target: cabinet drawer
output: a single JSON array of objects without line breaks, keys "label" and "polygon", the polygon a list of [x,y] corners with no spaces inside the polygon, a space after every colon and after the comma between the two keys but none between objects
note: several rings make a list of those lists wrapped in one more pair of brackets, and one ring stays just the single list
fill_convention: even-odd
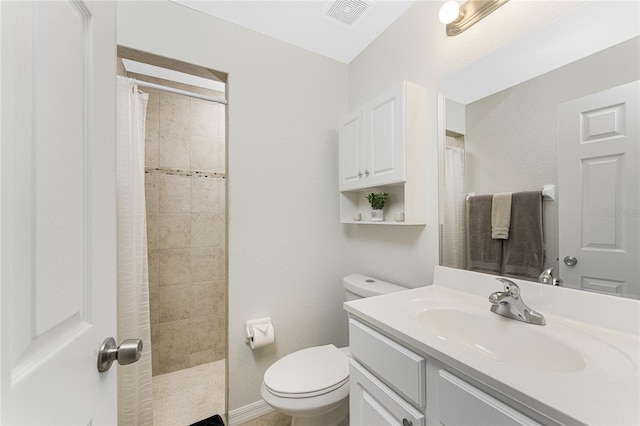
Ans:
[{"label": "cabinet drawer", "polygon": [[425,358],[413,352],[354,319],[349,319],[350,347],[351,356],[359,361],[380,378],[420,407],[425,407],[426,401],[426,387]]},{"label": "cabinet drawer", "polygon": [[401,398],[377,379],[356,361],[352,359],[350,363],[350,426],[383,426],[388,425],[425,426],[425,416]]},{"label": "cabinet drawer", "polygon": [[538,423],[480,390],[468,383],[444,370],[439,370],[439,415],[440,423],[445,426],[472,425],[510,426],[515,425],[541,426]]}]

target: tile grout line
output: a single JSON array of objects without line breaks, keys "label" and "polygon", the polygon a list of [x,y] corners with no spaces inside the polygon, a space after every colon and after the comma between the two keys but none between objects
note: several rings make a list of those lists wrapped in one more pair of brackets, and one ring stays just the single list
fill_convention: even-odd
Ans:
[{"label": "tile grout line", "polygon": [[165,167],[149,167],[145,166],[145,174],[153,176],[158,176],[162,175],[169,176],[177,176],[197,178],[211,178],[226,179],[226,173],[210,171],[193,170],[177,169]]}]

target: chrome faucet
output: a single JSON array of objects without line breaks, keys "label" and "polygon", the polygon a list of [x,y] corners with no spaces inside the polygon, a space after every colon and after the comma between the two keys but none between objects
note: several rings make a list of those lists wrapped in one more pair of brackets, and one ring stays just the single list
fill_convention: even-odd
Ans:
[{"label": "chrome faucet", "polygon": [[489,300],[492,304],[491,311],[497,314],[513,319],[536,325],[545,325],[546,323],[544,316],[525,305],[520,296],[520,289],[515,283],[507,279],[501,278],[495,278],[499,281],[503,283],[503,292],[493,292],[489,297]]},{"label": "chrome faucet", "polygon": [[544,269],[541,273],[538,278],[538,282],[544,284],[552,285],[557,286],[563,286],[563,281],[561,278],[553,276],[553,266],[548,268]]}]

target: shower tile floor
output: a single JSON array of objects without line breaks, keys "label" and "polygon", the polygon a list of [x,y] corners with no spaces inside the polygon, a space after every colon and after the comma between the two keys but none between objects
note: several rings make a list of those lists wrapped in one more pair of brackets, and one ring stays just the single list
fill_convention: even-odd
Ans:
[{"label": "shower tile floor", "polygon": [[225,359],[194,367],[153,377],[154,412],[153,416],[154,426],[187,426],[216,414],[220,414],[226,422],[225,405]]}]

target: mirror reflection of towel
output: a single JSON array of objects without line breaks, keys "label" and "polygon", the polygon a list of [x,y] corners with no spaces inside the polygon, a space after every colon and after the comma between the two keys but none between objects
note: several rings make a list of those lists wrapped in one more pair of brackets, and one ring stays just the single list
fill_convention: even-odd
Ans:
[{"label": "mirror reflection of towel", "polygon": [[505,193],[498,193],[493,195],[492,204],[491,222],[492,226],[492,239],[508,239],[511,219],[512,199],[512,193],[507,192]]},{"label": "mirror reflection of towel", "polygon": [[543,269],[544,255],[543,223],[542,210],[542,196],[540,191],[512,193],[512,207],[509,239],[504,240],[504,275],[510,277],[536,279]]},{"label": "mirror reflection of towel", "polygon": [[492,239],[491,213],[492,211],[492,195],[469,196],[468,207],[468,264],[469,270],[486,273],[497,274],[501,274],[502,256],[502,246],[503,240]]}]

